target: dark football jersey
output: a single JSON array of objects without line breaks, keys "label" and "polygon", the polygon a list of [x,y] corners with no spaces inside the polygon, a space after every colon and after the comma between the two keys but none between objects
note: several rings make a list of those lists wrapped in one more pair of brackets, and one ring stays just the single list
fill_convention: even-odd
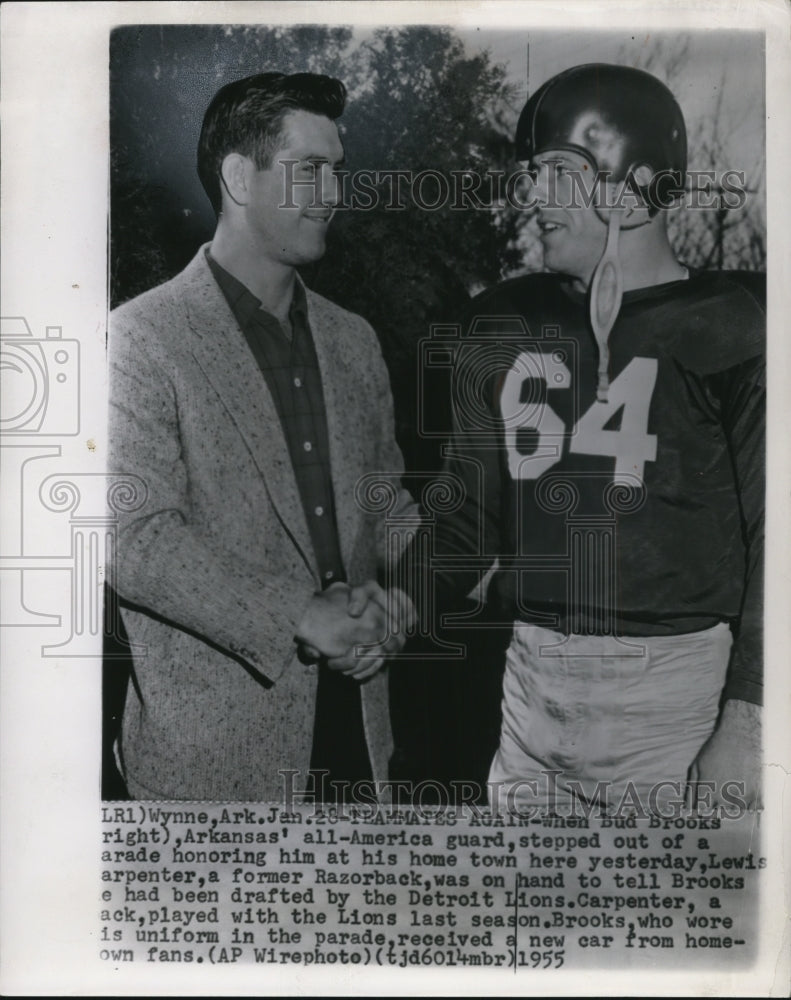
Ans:
[{"label": "dark football jersey", "polygon": [[685,280],[627,292],[610,337],[608,402],[596,398],[598,351],[587,321],[587,302],[556,275],[536,275],[509,281],[475,299],[454,350],[453,377],[454,431],[447,447],[446,473],[457,478],[466,498],[460,507],[436,518],[432,567],[439,589],[466,594],[496,557],[500,567],[489,592],[508,616],[567,632],[630,636],[692,632],[724,620],[732,623],[736,639],[727,689],[728,696],[760,701],[764,479],[764,276],[738,273],[702,273]]}]

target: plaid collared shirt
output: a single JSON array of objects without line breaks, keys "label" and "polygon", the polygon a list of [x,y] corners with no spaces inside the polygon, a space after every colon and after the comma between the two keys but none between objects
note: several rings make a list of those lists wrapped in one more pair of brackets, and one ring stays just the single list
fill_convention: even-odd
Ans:
[{"label": "plaid collared shirt", "polygon": [[273,397],[285,436],[324,587],[346,579],[338,539],[334,495],[332,485],[326,413],[319,367],[309,323],[304,288],[296,281],[289,315],[291,334],[281,325],[277,318],[263,309],[260,302],[247,287],[217,263],[207,251],[208,263],[242,330]]}]

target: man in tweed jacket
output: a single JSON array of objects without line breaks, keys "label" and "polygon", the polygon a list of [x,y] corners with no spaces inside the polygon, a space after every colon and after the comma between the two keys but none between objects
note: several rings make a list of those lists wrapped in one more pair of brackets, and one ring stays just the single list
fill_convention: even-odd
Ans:
[{"label": "man in tweed jacket", "polygon": [[[133,798],[280,800],[286,788],[317,788],[306,779],[311,768],[340,781],[386,780],[391,741],[383,657],[400,646],[399,622],[375,580],[384,560],[383,519],[359,508],[354,489],[367,472],[400,473],[403,461],[395,443],[388,378],[375,334],[365,321],[304,288],[294,267],[320,258],[338,193],[334,170],[344,155],[334,120],[342,112],[346,91],[339,81],[310,74],[265,74],[230,84],[219,91],[206,113],[198,151],[198,171],[219,216],[215,237],[176,278],[113,311],[111,329],[111,469],[141,479],[147,497],[142,507],[121,517],[116,581],[134,659],[117,753]],[[396,505],[404,509],[411,499],[401,490]],[[364,643],[373,650],[366,658],[354,653]],[[397,594],[390,605],[405,610]]]}]

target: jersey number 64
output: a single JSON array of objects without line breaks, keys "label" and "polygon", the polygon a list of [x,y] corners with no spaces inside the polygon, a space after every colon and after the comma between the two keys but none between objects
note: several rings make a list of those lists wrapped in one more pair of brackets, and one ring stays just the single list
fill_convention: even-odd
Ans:
[{"label": "jersey number 64", "polygon": [[[536,351],[528,351],[519,355],[506,376],[500,399],[510,475],[515,479],[536,479],[561,460],[566,439],[570,453],[611,457],[615,459],[613,479],[633,484],[636,477],[642,480],[645,462],[656,460],[657,436],[647,432],[649,410],[657,376],[658,363],[655,358],[635,357],[611,383],[607,403],[595,401],[580,417],[570,434],[564,421],[547,402],[547,389],[571,389],[571,372],[559,358]],[[618,424],[617,429],[609,429],[607,424]],[[616,420],[620,410],[620,423]]]}]

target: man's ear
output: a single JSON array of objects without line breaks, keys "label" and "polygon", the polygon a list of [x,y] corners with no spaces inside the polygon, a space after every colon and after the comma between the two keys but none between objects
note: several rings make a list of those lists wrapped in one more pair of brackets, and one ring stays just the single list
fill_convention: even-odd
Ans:
[{"label": "man's ear", "polygon": [[249,197],[249,190],[248,179],[250,164],[250,159],[237,152],[230,152],[223,160],[220,173],[223,186],[228,196],[238,205],[246,205]]},{"label": "man's ear", "polygon": [[622,229],[634,228],[635,224],[642,225],[650,220],[649,207],[646,197],[653,175],[651,168],[643,163],[634,168],[630,169],[626,178],[616,184],[614,188],[612,206],[622,212]]}]

